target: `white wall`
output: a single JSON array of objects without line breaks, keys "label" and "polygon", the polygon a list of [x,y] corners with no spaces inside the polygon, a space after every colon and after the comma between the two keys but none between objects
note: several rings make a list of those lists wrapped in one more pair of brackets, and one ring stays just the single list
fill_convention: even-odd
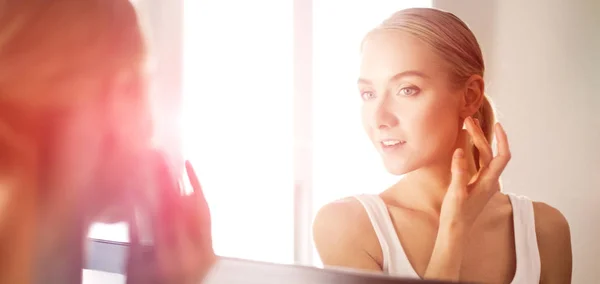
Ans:
[{"label": "white wall", "polygon": [[454,13],[468,23],[474,31],[483,48],[487,66],[487,92],[493,98],[500,113],[500,120],[506,127],[513,154],[513,158],[503,177],[505,191],[515,192],[550,204],[562,211],[570,222],[574,257],[573,283],[595,283],[600,277],[600,167],[600,16],[600,1],[588,0],[534,0],[522,1],[514,0],[492,1],[462,0],[436,0],[434,6]]}]

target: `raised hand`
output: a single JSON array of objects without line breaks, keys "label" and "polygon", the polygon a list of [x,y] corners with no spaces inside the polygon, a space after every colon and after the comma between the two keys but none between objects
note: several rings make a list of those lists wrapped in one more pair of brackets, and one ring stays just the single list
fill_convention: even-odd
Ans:
[{"label": "raised hand", "polygon": [[[494,125],[494,130],[497,141],[498,152],[495,158],[490,145],[486,139],[479,125],[471,118],[465,119],[466,129],[461,131],[458,141],[458,146],[453,155],[451,168],[452,179],[441,206],[438,233],[430,261],[423,278],[455,281],[459,280],[462,257],[466,247],[469,233],[474,223],[494,194],[500,190],[499,178],[511,157],[506,135],[500,124]],[[479,161],[475,161],[471,152],[473,144],[479,151]],[[475,163],[479,163],[479,169],[475,168]]]},{"label": "raised hand", "polygon": [[446,227],[456,230],[469,230],[492,196],[500,190],[499,178],[511,157],[506,134],[498,122],[494,127],[494,131],[497,138],[497,154],[494,158],[491,147],[478,123],[469,117],[465,121],[467,133],[460,133],[463,135],[467,134],[472,138],[472,142],[479,151],[479,170],[474,173],[469,170],[469,161],[465,152],[472,150],[467,146],[470,139],[463,139],[463,146],[456,149],[453,156],[451,169],[452,173],[452,180],[442,204],[440,215],[440,227]]},{"label": "raised hand", "polygon": [[[198,179],[191,164],[187,161],[185,167],[193,192],[188,195],[181,195],[181,186],[171,174],[165,162],[158,171],[160,182],[160,193],[156,212],[153,217],[152,225],[153,241],[152,253],[138,251],[133,253],[137,255],[137,263],[130,263],[127,279],[128,284],[149,283],[182,284],[198,284],[205,277],[216,260],[212,245],[211,222],[209,208],[204,196]],[[146,255],[151,259],[141,259]],[[139,245],[137,250],[144,250]]]}]

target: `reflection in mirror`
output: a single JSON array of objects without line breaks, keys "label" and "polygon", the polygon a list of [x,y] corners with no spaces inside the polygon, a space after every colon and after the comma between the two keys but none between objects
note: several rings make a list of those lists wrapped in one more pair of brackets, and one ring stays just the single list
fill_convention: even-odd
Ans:
[{"label": "reflection in mirror", "polygon": [[[312,205],[311,216],[315,216],[317,212],[323,205],[346,196],[361,194],[374,194],[396,182],[397,178],[386,171],[361,127],[360,114],[361,101],[355,83],[357,79],[360,59],[360,45],[365,34],[395,11],[415,7],[431,7],[432,2],[428,0],[413,0],[411,1],[354,1],[345,5],[345,9],[341,12],[337,3],[333,1],[313,1],[313,67],[311,71],[313,79],[312,112],[313,127],[312,140],[313,161],[311,170],[313,174]],[[322,262],[316,250],[313,250],[312,265],[322,266]]]},{"label": "reflection in mirror", "polygon": [[[597,277],[600,228],[598,218],[600,151],[594,151],[600,142],[597,93],[600,74],[597,3],[576,0],[572,4],[499,1],[355,1],[341,5],[332,1],[184,1],[183,21],[178,25],[164,23],[172,2],[137,1],[139,11],[148,15],[159,76],[155,83],[160,93],[182,93],[182,98],[164,98],[157,104],[164,117],[180,122],[182,155],[194,162],[212,213],[213,242],[216,255],[285,264],[297,264],[340,269],[363,269],[416,278],[438,278],[511,283],[534,283],[551,279],[563,283],[592,283]],[[129,243],[126,223],[97,224],[92,225],[88,238]],[[424,10],[392,16],[394,12],[411,7],[432,7],[449,11],[466,23],[466,28],[452,15]],[[173,125],[165,122],[159,133],[178,137]],[[84,273],[85,282],[100,279],[92,268]],[[502,127],[493,126],[492,106]],[[180,45],[183,54],[178,54],[170,44]],[[470,183],[470,175],[481,170],[481,174]],[[182,105],[180,113],[166,106]],[[391,20],[376,29],[389,16]]]}]

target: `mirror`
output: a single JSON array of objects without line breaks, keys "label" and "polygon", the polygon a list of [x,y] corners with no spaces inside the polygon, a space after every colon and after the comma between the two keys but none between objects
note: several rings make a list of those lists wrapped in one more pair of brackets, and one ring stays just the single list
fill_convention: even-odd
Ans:
[{"label": "mirror", "polygon": [[[361,194],[378,194],[396,183],[401,178],[388,172],[364,131],[361,120],[362,101],[356,86],[361,61],[360,48],[364,35],[397,10],[413,7],[433,7],[452,12],[466,23],[475,35],[481,47],[485,64],[485,92],[492,100],[509,139],[512,158],[502,175],[502,190],[545,203],[559,210],[569,223],[574,265],[572,283],[587,283],[600,277],[597,270],[600,232],[598,201],[600,184],[599,169],[600,119],[596,114],[600,101],[597,91],[600,87],[600,37],[598,33],[600,7],[592,1],[549,2],[419,0],[403,1],[356,1],[342,4],[332,1],[205,1],[185,0],[163,3],[147,0],[136,4],[147,16],[158,63],[157,92],[182,91],[181,101],[157,101],[158,110],[165,117],[173,117],[181,103],[182,154],[194,163],[211,207],[215,251],[221,256],[273,263],[324,267],[313,243],[312,224],[319,209],[336,199]],[[126,240],[126,227],[122,226],[112,233],[108,227],[93,230],[93,238]],[[163,137],[173,137],[167,124],[159,126]],[[182,54],[172,54],[173,46],[182,48]],[[548,245],[536,238],[539,247]],[[515,238],[513,246],[521,246]]]}]

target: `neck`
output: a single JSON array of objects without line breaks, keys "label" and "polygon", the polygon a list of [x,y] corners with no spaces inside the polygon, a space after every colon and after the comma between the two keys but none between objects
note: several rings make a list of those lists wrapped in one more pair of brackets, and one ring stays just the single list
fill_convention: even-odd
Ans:
[{"label": "neck", "polygon": [[[411,209],[423,212],[432,216],[439,217],[443,200],[452,179],[451,167],[452,159],[452,154],[448,156],[436,163],[420,168],[405,175],[403,179],[394,186],[392,190],[396,196],[401,195],[403,200],[409,200],[405,206]],[[469,165],[469,172],[475,173],[476,169],[473,157],[471,151],[467,151],[466,159],[472,162]]]},{"label": "neck", "polygon": [[44,179],[43,164],[40,157],[38,146],[32,136],[13,131],[12,125],[0,121],[0,274],[7,283],[81,283],[84,242],[86,230],[85,221],[78,210],[81,206],[75,196],[65,196],[58,193],[55,189],[65,190],[68,186],[57,181]]},{"label": "neck", "polygon": [[71,189],[74,185],[63,180],[54,180],[46,179],[46,194],[38,217],[40,221],[40,231],[36,243],[36,275],[38,283],[81,283],[81,276],[84,263],[84,244],[88,229],[89,220],[83,209],[87,207],[78,190]]}]

